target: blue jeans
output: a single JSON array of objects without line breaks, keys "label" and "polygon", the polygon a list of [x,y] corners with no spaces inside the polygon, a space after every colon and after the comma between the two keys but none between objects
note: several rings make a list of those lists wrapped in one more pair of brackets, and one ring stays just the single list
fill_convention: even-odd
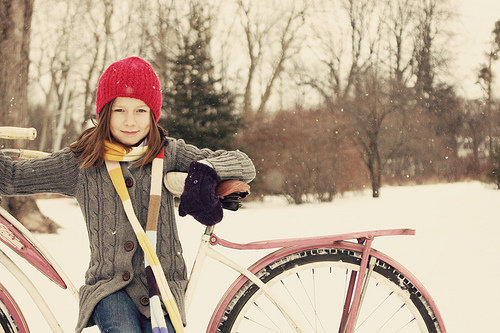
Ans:
[{"label": "blue jeans", "polygon": [[[151,333],[152,331],[151,323],[150,319],[141,314],[127,293],[123,290],[120,290],[102,299],[97,305],[94,310],[93,316],[94,320],[101,332],[112,333]],[[167,314],[165,318],[167,325],[167,333],[176,333]]]}]

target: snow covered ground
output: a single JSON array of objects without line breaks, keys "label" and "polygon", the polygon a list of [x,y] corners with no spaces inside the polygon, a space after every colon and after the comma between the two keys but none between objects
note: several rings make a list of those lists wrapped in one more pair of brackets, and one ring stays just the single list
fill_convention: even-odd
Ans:
[{"label": "snow covered ground", "polygon": [[[215,230],[219,236],[237,242],[245,242],[264,239],[321,235],[367,230],[407,227],[417,229],[417,235],[379,238],[375,241],[374,247],[396,259],[416,275],[433,296],[441,312],[448,330],[452,333],[471,332],[497,332],[500,291],[497,286],[500,279],[500,246],[497,241],[500,230],[500,220],[498,212],[500,192],[490,186],[475,182],[465,183],[400,187],[384,187],[379,199],[372,199],[369,192],[353,193],[329,203],[291,206],[276,198],[260,202],[249,202],[237,213],[225,211],[225,219]],[[87,235],[80,211],[73,199],[48,199],[39,201],[42,210],[63,226],[57,235],[39,235],[39,239],[57,260],[77,286],[82,284],[88,261]],[[189,324],[186,331],[192,333],[204,332],[213,308],[236,275],[215,262],[209,260],[204,271],[188,317]],[[36,271],[26,267],[67,332],[74,331],[78,306],[69,293],[54,285]],[[2,270],[0,279],[21,303],[34,333],[49,331],[42,318],[12,277]],[[184,248],[184,254],[189,267],[192,263],[203,227],[188,217],[178,219],[179,230]],[[264,254],[226,250],[225,254],[232,255],[240,262],[249,264]],[[86,329],[85,333],[98,332],[98,329]]]}]

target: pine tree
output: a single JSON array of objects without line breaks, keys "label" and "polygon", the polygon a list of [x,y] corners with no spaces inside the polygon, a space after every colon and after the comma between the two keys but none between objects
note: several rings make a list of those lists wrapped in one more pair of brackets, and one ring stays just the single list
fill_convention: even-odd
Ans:
[{"label": "pine tree", "polygon": [[214,149],[225,149],[230,148],[234,136],[238,129],[241,119],[234,113],[234,97],[231,92],[221,88],[220,80],[214,78],[214,66],[209,51],[211,36],[209,18],[205,17],[201,7],[193,4],[190,15],[190,32],[184,36],[180,54],[172,60],[172,86],[164,90],[164,102],[167,118],[159,121],[168,131],[170,136],[181,138],[194,145]]}]

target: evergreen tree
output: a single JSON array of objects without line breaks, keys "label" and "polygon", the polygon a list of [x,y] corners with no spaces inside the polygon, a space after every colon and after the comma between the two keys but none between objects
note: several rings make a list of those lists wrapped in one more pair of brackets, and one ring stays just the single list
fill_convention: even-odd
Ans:
[{"label": "evergreen tree", "polygon": [[210,26],[210,19],[204,16],[202,8],[198,5],[192,5],[189,21],[191,30],[184,36],[180,54],[172,60],[172,86],[164,90],[163,96],[167,117],[159,121],[168,131],[170,136],[181,138],[194,145],[214,149],[229,149],[240,124],[240,117],[234,113],[234,97],[232,93],[222,88],[220,81],[214,78],[214,66],[209,51],[211,37]]}]

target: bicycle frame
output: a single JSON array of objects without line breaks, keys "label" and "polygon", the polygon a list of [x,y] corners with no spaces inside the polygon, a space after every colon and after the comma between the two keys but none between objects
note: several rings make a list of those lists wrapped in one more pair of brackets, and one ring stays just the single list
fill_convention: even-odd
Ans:
[{"label": "bicycle frame", "polygon": [[[407,276],[411,276],[426,298],[431,302],[430,306],[434,309],[439,323],[445,333],[443,321],[432,298],[420,282],[407,270],[391,258],[372,248],[372,243],[375,238],[382,236],[415,235],[415,231],[411,229],[400,229],[380,230],[316,237],[283,239],[260,241],[244,244],[234,243],[219,237],[213,233],[214,227],[207,227],[202,237],[200,246],[194,262],[186,293],[185,303],[187,312],[206,257],[210,257],[241,274],[226,292],[217,306],[208,325],[207,333],[214,333],[217,329],[217,320],[222,314],[235,293],[241,288],[246,281],[250,280],[261,288],[270,301],[274,303],[283,314],[290,324],[298,332],[305,332],[287,313],[286,308],[282,307],[278,297],[272,294],[256,275],[260,270],[277,259],[301,250],[335,245],[362,252],[361,267],[359,272],[353,272],[350,278],[341,324],[339,332],[351,333],[355,325],[358,311],[366,286],[365,281],[367,281],[373,269],[373,265],[368,265],[369,257],[380,258],[397,268]],[[227,248],[239,250],[279,249],[262,258],[248,268],[239,265],[208,245],[220,245]],[[347,241],[357,239],[357,243]]]}]

